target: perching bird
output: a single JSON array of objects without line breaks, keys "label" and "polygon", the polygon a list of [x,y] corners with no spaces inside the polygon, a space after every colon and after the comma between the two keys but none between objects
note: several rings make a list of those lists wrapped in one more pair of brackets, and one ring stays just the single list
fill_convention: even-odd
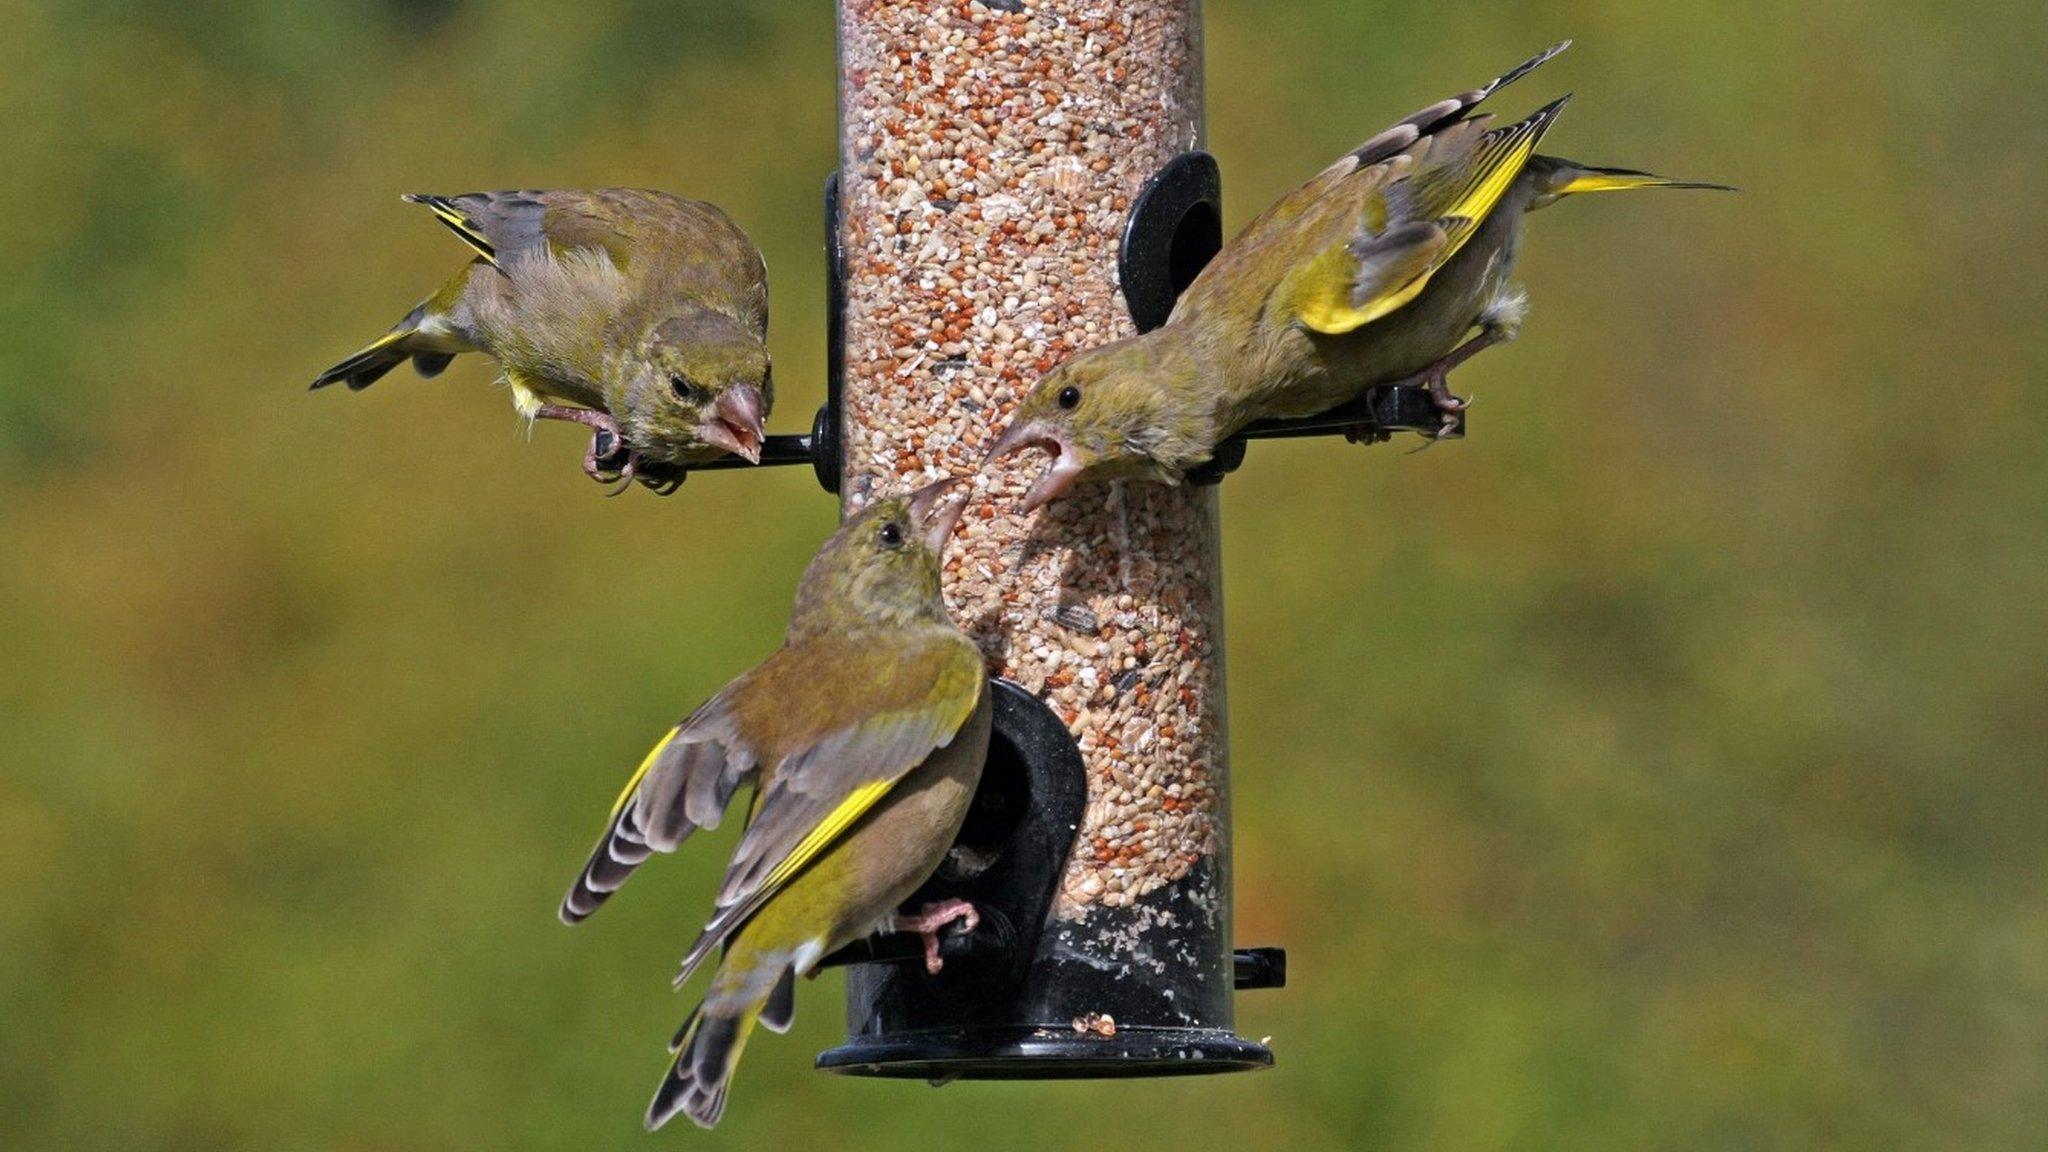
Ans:
[{"label": "perching bird", "polygon": [[584,470],[599,480],[631,480],[640,461],[696,464],[729,452],[758,463],[765,416],[773,400],[765,333],[768,309],[765,262],[751,240],[717,207],[655,191],[613,189],[487,192],[456,196],[408,195],[404,199],[427,206],[477,254],[467,266],[378,340],[319,375],[313,389],[344,381],[352,391],[365,388],[409,357],[422,377],[436,376],[460,352],[479,351],[497,358],[521,416],[579,422],[594,430]]},{"label": "perching bird", "polygon": [[810,975],[820,959],[853,941],[889,928],[923,933],[928,970],[938,971],[937,932],[958,919],[971,931],[977,917],[972,905],[951,900],[898,920],[897,908],[937,869],[961,826],[988,752],[990,705],[981,653],[948,616],[940,592],[940,556],[967,498],[947,495],[959,481],[945,479],[907,496],[877,501],[839,530],[810,563],[801,583],[783,648],[699,707],[649,753],[614,807],[611,820],[560,912],[572,924],[593,912],[653,851],[670,852],[695,829],[715,827],[737,788],[752,782],[755,796],[709,923],[682,963],[679,986],[715,948],[724,950],[707,995],[676,1036],[674,1061],[645,1116],[651,1130],[681,1111],[706,1128],[717,1123],[730,1078],[755,1022],[780,1033],[792,1023],[794,977]]},{"label": "perching bird", "polygon": [[1720,188],[1623,169],[1592,167],[1534,152],[1568,97],[1513,125],[1489,129],[1486,115],[1470,115],[1482,100],[1565,50],[1567,40],[1477,90],[1438,102],[1379,134],[1268,209],[1229,243],[1187,288],[1166,324],[1149,333],[1076,354],[1040,379],[988,456],[1041,447],[1053,457],[1026,497],[1027,510],[1059,496],[1080,476],[1150,476],[1171,482],[1210,457],[1217,444],[1256,419],[1318,415],[1385,382],[1426,384],[1449,419],[1463,404],[1448,391],[1448,372],[1480,349],[1513,337],[1525,312],[1525,296],[1509,279],[1525,213],[1577,193],[1645,187]]}]

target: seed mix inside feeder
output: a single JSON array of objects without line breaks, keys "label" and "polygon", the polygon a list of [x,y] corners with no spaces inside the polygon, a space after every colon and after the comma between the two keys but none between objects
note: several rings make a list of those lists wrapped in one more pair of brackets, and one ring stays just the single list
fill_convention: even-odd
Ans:
[{"label": "seed mix inside feeder", "polygon": [[[1048,859],[1038,923],[1015,926],[1029,961],[994,973],[970,963],[931,978],[912,965],[867,965],[849,980],[849,1042],[819,1061],[836,1070],[887,1075],[1046,1076],[1213,1070],[1269,1064],[1270,1054],[1232,1032],[1227,797],[1214,494],[1202,488],[1137,484],[1101,485],[1035,517],[1018,511],[1030,466],[1015,461],[988,471],[987,488],[947,555],[947,602],[1007,682],[1020,725],[1027,711],[1064,741],[1005,732],[1017,771],[991,770],[985,791],[1023,783],[1025,804],[1052,809],[1059,786],[1030,790],[1057,771],[1080,774],[1068,850]],[[848,505],[940,475],[973,473],[1009,413],[1036,378],[1071,353],[1134,331],[1119,289],[1118,251],[1135,198],[1153,173],[1200,143],[1199,15],[1195,3],[1057,1],[1006,6],[850,0],[840,5],[842,144],[839,240],[845,282],[842,489]]]}]

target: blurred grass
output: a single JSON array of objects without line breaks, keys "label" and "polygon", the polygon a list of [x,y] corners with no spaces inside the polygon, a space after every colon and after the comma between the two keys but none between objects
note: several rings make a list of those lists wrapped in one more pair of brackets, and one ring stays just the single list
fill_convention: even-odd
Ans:
[{"label": "blurred grass", "polygon": [[[1468,367],[1474,437],[1415,456],[1328,443],[1262,446],[1226,488],[1240,940],[1291,948],[1294,987],[1240,999],[1241,1030],[1275,1037],[1276,1071],[1203,1083],[909,1086],[829,1079],[807,1065],[838,1031],[836,976],[807,989],[797,1033],[754,1045],[721,1132],[659,1137],[702,1146],[1243,1148],[2028,1148],[2048,1123],[2048,895],[2043,882],[2048,436],[2026,405],[2048,368],[2037,279],[2048,241],[2028,198],[2048,174],[2048,109],[2033,78],[2048,19],[2031,4],[1524,4],[1209,3],[1210,128],[1237,222],[1364,135],[1567,34],[1581,43],[1506,106],[1581,93],[1550,145],[1569,156],[1736,182],[1745,194],[1592,199],[1539,217],[1523,265],[1537,305],[1523,340]],[[699,917],[724,838],[652,873],[597,926],[565,933],[550,913],[618,779],[655,731],[775,643],[796,573],[834,509],[796,472],[701,476],[676,498],[603,500],[575,473],[576,437],[545,427],[523,444],[480,364],[347,397],[303,395],[302,380],[385,325],[448,270],[454,252],[400,191],[636,182],[724,202],[769,254],[785,428],[822,398],[818,185],[833,163],[833,41],[824,3],[45,2],[9,6],[0,47],[0,120],[10,128],[0,239],[0,877],[0,1148],[513,1148],[632,1144],[668,1030],[687,1006],[662,980]]]}]

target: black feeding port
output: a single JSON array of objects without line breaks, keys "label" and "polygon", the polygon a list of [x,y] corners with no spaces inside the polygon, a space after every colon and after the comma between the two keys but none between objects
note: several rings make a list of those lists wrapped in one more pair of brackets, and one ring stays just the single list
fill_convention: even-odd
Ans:
[{"label": "black feeding port", "polygon": [[1179,154],[1148,179],[1132,202],[1119,249],[1119,281],[1130,315],[1141,333],[1165,324],[1177,300],[1223,246],[1221,171],[1214,157],[1201,150]]}]

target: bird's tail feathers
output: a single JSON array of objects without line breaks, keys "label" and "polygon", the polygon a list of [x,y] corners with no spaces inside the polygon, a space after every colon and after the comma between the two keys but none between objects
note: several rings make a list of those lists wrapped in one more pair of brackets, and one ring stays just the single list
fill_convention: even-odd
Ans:
[{"label": "bird's tail feathers", "polygon": [[442,373],[455,357],[456,353],[440,353],[418,352],[412,356],[414,371],[423,379],[431,379]]},{"label": "bird's tail feathers", "polygon": [[368,387],[407,359],[413,360],[415,369],[423,378],[432,378],[444,370],[456,355],[424,338],[421,328],[428,315],[427,304],[416,307],[388,332],[371,343],[318,375],[310,388],[317,390],[338,382],[345,383],[352,392]]},{"label": "bird's tail feathers", "polygon": [[1667,188],[1736,191],[1732,186],[1716,183],[1672,178],[1632,169],[1590,166],[1553,157],[1541,157],[1549,169],[1546,175],[1544,192],[1552,199],[1584,193],[1645,188]]},{"label": "bird's tail feathers", "polygon": [[760,1024],[776,1034],[785,1034],[793,1024],[795,1007],[795,984],[796,972],[793,966],[784,971],[774,987],[760,1016]]},{"label": "bird's tail feathers", "polygon": [[649,1107],[644,1123],[650,1131],[659,1128],[679,1113],[687,1114],[694,1123],[706,1129],[714,1127],[723,1113],[730,1081],[751,1031],[763,1013],[763,1000],[737,1005],[738,1011],[717,1005],[715,995],[694,1011],[679,1035],[675,1058]]}]

